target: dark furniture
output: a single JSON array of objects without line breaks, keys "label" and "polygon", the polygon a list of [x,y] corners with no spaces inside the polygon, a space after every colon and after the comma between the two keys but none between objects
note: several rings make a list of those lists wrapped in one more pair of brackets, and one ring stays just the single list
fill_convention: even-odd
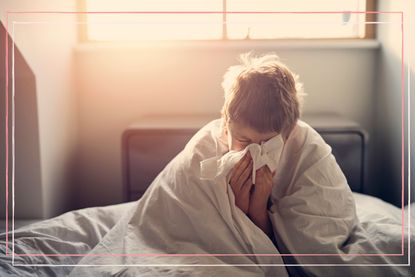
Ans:
[{"label": "dark furniture", "polygon": [[[204,125],[215,118],[214,116],[190,116],[188,117],[154,117],[144,118],[129,127],[122,135],[123,173],[124,191],[124,200],[131,201],[140,198],[147,188],[158,174],[167,164],[171,159],[181,151],[189,139]],[[334,114],[310,114],[301,118],[318,131],[326,142],[330,145],[338,163],[342,169],[352,190],[356,192],[363,192],[365,169],[365,150],[366,134],[358,124]]]}]

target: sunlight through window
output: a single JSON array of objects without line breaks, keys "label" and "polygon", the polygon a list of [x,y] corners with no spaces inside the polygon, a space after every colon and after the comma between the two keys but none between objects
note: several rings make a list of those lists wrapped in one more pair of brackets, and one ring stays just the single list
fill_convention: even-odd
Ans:
[{"label": "sunlight through window", "polygon": [[[366,13],[357,13],[366,11],[366,0],[344,0],[340,1],[326,0],[254,0],[155,0],[151,1],[111,0],[83,0],[86,12],[104,12],[102,13],[89,13],[84,17],[87,24],[83,24],[87,41],[127,41],[150,40],[207,40],[230,39],[238,40],[247,39],[343,38],[364,38],[366,29]],[[337,12],[335,13],[320,13],[322,12]]]}]

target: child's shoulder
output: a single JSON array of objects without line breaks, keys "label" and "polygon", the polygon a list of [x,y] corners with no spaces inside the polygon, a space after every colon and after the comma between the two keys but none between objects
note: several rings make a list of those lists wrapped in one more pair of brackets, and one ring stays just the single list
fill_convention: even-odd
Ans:
[{"label": "child's shoulder", "polygon": [[218,151],[221,152],[227,147],[221,139],[222,129],[222,119],[215,119],[208,123],[204,126],[191,138],[186,146],[186,150],[193,152],[194,154],[198,154],[204,157],[209,156],[214,156],[219,154]]},{"label": "child's shoulder", "polygon": [[196,133],[189,141],[181,153],[177,156],[175,161],[176,169],[179,169],[189,175],[199,176],[200,166],[200,162],[206,159],[211,158],[218,155],[218,151],[219,151],[225,147],[219,142],[221,130],[221,119],[217,119],[208,123],[199,130]]},{"label": "child's shoulder", "polygon": [[294,135],[294,137],[300,138],[306,142],[313,144],[323,144],[324,146],[324,141],[320,134],[311,126],[307,123],[305,121],[299,120],[298,119],[296,126],[293,131]]},{"label": "child's shoulder", "polygon": [[331,147],[328,145],[317,131],[307,123],[299,119],[296,125],[289,137],[287,143],[290,147],[292,151],[296,152],[300,152],[304,155],[311,155],[316,158],[327,155],[331,153]]}]

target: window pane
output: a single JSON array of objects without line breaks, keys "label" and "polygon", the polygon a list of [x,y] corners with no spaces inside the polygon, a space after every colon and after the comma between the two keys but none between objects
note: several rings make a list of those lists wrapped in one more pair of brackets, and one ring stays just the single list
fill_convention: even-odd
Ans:
[{"label": "window pane", "polygon": [[[109,41],[112,40],[121,41],[144,40],[186,40],[209,39],[220,39],[222,36],[222,14],[182,14],[127,14],[87,14],[87,35],[89,40]],[[188,11],[222,11],[222,0],[156,0],[148,1],[108,0],[90,1],[86,0],[86,11],[120,11],[167,11],[171,12]]]},{"label": "window pane", "polygon": [[[360,38],[365,36],[365,14],[347,13],[311,13],[307,14],[289,13],[261,14],[249,13],[251,14],[233,14],[227,14],[227,22],[228,38],[233,39],[243,39],[247,38],[254,39],[293,38]],[[365,11],[366,1],[358,0],[344,0],[340,1],[326,0],[258,0],[254,1],[248,0],[227,0],[227,11],[258,12],[262,11],[271,12],[311,12],[334,11]]]},{"label": "window pane", "polygon": [[[295,12],[301,11],[308,12],[335,11],[365,11],[366,5],[366,0],[344,0],[338,1],[326,0],[226,0],[228,12],[236,11],[249,12],[248,14],[236,14],[228,13],[226,21],[228,39],[246,39],[305,38],[361,38],[365,36],[365,14],[347,13],[311,14],[286,13],[264,14],[253,14],[258,11]],[[124,14],[86,14],[87,21],[86,32],[89,40],[108,41],[163,40],[182,40],[219,39],[223,37],[223,14],[186,14],[182,13],[172,14]],[[86,11],[168,11],[172,12],[195,11],[223,11],[223,0],[154,0],[150,1],[138,0],[84,0],[86,5]]]}]

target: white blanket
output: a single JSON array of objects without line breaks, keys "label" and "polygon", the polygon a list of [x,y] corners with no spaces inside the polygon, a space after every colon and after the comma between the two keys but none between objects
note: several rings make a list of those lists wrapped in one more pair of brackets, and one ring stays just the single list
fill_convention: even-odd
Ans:
[{"label": "white blanket", "polygon": [[[284,146],[278,166],[272,197],[273,204],[269,214],[272,221],[277,242],[277,246],[235,206],[233,193],[224,180],[209,181],[200,179],[200,162],[212,157],[225,154],[228,148],[217,139],[220,134],[219,121],[213,121],[197,133],[178,156],[172,160],[154,181],[140,201],[115,207],[97,208],[67,214],[16,233],[18,253],[83,253],[88,256],[50,257],[18,257],[16,262],[32,264],[79,264],[75,267],[36,268],[40,271],[64,275],[71,271],[71,276],[185,276],[288,276],[288,272],[294,276],[314,275],[321,276],[410,276],[415,274],[407,267],[389,266],[407,262],[407,248],[404,256],[352,256],[347,254],[381,254],[401,253],[399,210],[383,202],[373,204],[374,209],[367,205],[369,196],[357,196],[359,217],[362,223],[357,220],[353,196],[328,147],[314,130],[301,121]],[[289,254],[285,256],[256,256],[248,254]],[[322,254],[322,256],[291,256],[297,254]],[[17,272],[18,268],[9,266],[8,272]],[[386,266],[370,266],[373,264],[381,264]],[[323,266],[309,266],[313,264],[320,264]],[[385,215],[388,210],[392,216]],[[88,237],[93,240],[88,244]],[[411,234],[411,242],[415,241]]]},{"label": "white blanket", "polygon": [[[223,146],[219,145],[217,140],[219,121],[214,121],[198,132],[179,155],[173,159],[154,181],[135,208],[116,225],[91,253],[98,254],[120,254],[124,253],[135,254],[192,254],[187,256],[152,257],[148,256],[100,257],[87,257],[81,260],[80,264],[119,264],[126,265],[145,264],[218,265],[218,267],[202,267],[196,271],[201,276],[212,275],[239,276],[243,270],[245,276],[288,276],[281,256],[257,256],[249,254],[278,254],[278,251],[269,238],[240,210],[235,206],[233,195],[228,189],[226,182],[215,182],[200,179],[200,162],[223,153]],[[194,267],[181,267],[179,273],[172,267],[162,269],[177,275],[184,275],[194,272]],[[131,267],[126,271],[132,274],[144,274],[143,268]],[[77,276],[82,273],[83,268],[77,268],[72,275]],[[233,264],[244,265],[244,267],[219,267]],[[271,264],[280,266],[266,267],[257,264]],[[112,275],[122,269],[110,269]]]},{"label": "white blanket", "polygon": [[[331,149],[313,129],[303,122],[299,122],[283,148],[274,182],[270,215],[278,245],[278,250],[270,240],[234,203],[234,197],[225,177],[211,181],[200,179],[200,162],[227,153],[227,148],[220,140],[220,121],[216,120],[207,125],[195,135],[180,154],[172,160],[154,181],[136,207],[118,223],[91,253],[96,254],[164,254],[194,254],[194,256],[156,257],[101,257],[95,256],[83,258],[79,264],[121,264],[125,265],[142,264],[228,265],[233,264],[252,265],[248,267],[227,267],[199,268],[196,272],[203,276],[207,274],[237,276],[243,268],[246,276],[287,276],[287,270],[294,275],[350,276],[354,274],[374,273],[379,276],[385,275],[408,274],[408,267],[361,267],[362,264],[404,263],[404,257],[356,256],[348,254],[364,254],[401,253],[397,248],[379,249],[367,234],[357,220],[354,199],[344,176],[331,153]],[[143,274],[147,272],[141,267],[131,267],[126,270],[122,268],[99,268],[104,271]],[[179,271],[173,267],[163,267],[164,271],[184,276],[195,268],[183,266]],[[306,256],[253,256],[248,254],[277,254],[282,253]],[[307,266],[311,264],[338,264],[351,266],[333,266],[327,267]],[[196,256],[200,254],[230,254],[235,256]],[[79,274],[86,268],[77,268],[72,274]],[[301,267],[294,266],[297,262],[306,266]],[[262,266],[266,264],[275,266]]]},{"label": "white blanket", "polygon": [[[272,199],[273,204],[270,210],[269,215],[272,221],[279,251],[296,255],[284,258],[286,264],[302,264],[305,268],[293,267],[288,267],[290,273],[323,276],[384,276],[409,275],[409,267],[393,267],[371,266],[378,264],[406,264],[408,259],[404,256],[384,256],[384,254],[398,254],[402,251],[401,244],[395,243],[393,248],[389,245],[377,243],[376,238],[369,236],[360,223],[356,214],[356,205],[346,179],[331,153],[331,148],[326,144],[318,133],[305,123],[300,121],[286,143],[281,157],[279,173],[274,180]],[[386,232],[396,233],[402,230],[401,225],[389,227]],[[325,267],[309,266],[314,264],[326,265]]]}]

